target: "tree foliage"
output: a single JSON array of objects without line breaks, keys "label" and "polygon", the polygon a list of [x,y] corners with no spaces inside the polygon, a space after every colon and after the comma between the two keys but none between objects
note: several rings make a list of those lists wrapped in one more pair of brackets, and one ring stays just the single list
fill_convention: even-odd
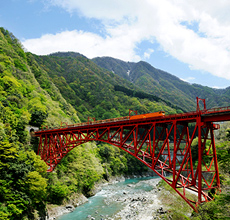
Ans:
[{"label": "tree foliage", "polygon": [[[0,219],[22,219],[27,216],[29,219],[33,219],[33,214],[34,210],[40,210],[45,208],[45,203],[47,199],[47,171],[47,165],[36,155],[30,142],[29,131],[25,128],[29,125],[39,126],[48,124],[52,126],[56,125],[62,121],[66,121],[71,123],[78,122],[78,118],[75,111],[71,105],[66,102],[57,89],[48,78],[35,62],[30,62],[19,41],[13,35],[13,34],[0,27],[0,215]],[[47,90],[43,89],[36,79],[32,71],[36,67],[41,72],[50,84]],[[53,94],[58,93],[55,97],[50,97],[49,92]],[[50,120],[55,117],[55,121]]]},{"label": "tree foliage", "polygon": [[217,219],[229,219],[230,207],[230,191],[229,187],[230,183],[230,150],[230,130],[228,127],[224,132],[226,137],[222,136],[224,138],[219,140],[219,144],[216,145],[216,150],[219,168],[220,172],[221,186],[221,190],[222,192],[217,195],[216,195],[214,200],[210,202],[202,204],[199,208],[198,213],[193,213],[193,215],[192,219],[200,220]]}]

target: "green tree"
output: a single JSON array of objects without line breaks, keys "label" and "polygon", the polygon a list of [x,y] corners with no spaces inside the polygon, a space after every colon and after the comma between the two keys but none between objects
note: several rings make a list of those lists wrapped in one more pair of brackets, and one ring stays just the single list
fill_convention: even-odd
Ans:
[{"label": "green tree", "polygon": [[53,185],[50,185],[48,188],[48,201],[54,204],[56,204],[61,205],[63,201],[66,197],[68,194],[69,193],[68,188],[67,186],[62,184],[59,182]]},{"label": "green tree", "polygon": [[16,157],[16,153],[17,151],[16,147],[13,146],[13,144],[6,141],[1,141],[0,144],[0,170],[5,169],[6,169],[10,166],[9,163],[11,161]]},{"label": "green tree", "polygon": [[33,203],[40,203],[40,202],[45,200],[46,196],[46,190],[47,184],[46,179],[41,176],[37,171],[32,171],[28,173],[26,177],[25,184],[26,186],[24,187],[28,190],[27,192],[28,196],[33,200]]},{"label": "green tree", "polygon": [[226,173],[230,174],[230,129],[227,129],[226,131],[226,135],[227,141],[221,142],[218,146],[217,144],[217,148],[216,152],[217,152],[218,163],[221,169]]}]

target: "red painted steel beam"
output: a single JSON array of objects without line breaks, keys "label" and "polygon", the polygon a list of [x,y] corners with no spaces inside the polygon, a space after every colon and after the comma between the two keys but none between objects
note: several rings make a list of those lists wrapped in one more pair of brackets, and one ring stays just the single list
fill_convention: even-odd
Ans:
[{"label": "red painted steel beam", "polygon": [[77,128],[87,129],[90,128],[98,128],[106,126],[108,127],[110,126],[114,127],[115,126],[129,125],[132,126],[138,123],[146,123],[144,124],[151,122],[162,123],[166,124],[167,123],[171,123],[172,120],[178,120],[187,121],[191,122],[196,120],[196,116],[199,114],[196,112],[189,112],[191,113],[186,113],[174,115],[165,116],[149,118],[140,119],[130,120],[127,119],[122,121],[116,121],[100,123],[97,124],[97,121],[93,123],[95,124],[89,124],[85,123],[84,125],[79,124],[79,126],[75,126],[69,125],[64,128],[59,128],[42,130],[35,132],[35,135],[38,136],[43,133],[47,133],[45,134],[51,133],[55,133],[57,130],[61,132],[62,131],[73,131]]},{"label": "red painted steel beam", "polygon": [[[218,128],[213,122],[230,120],[230,107],[216,109],[202,110],[199,107],[197,112],[192,112],[180,114],[157,117],[130,120],[125,117],[118,121],[114,119],[102,121],[89,122],[82,124],[70,125],[57,129],[48,129],[35,132],[35,135],[40,137],[38,153],[41,157],[49,166],[49,171],[52,171],[65,155],[73,149],[81,144],[91,141],[102,141],[113,145],[122,149],[135,157],[151,169],[173,188],[195,211],[198,204],[211,200],[207,190],[216,190],[220,188],[220,183],[214,136],[213,131]],[[198,166],[192,160],[191,145],[198,132]],[[197,200],[193,201],[189,198],[186,189],[190,189],[197,193]],[[211,182],[207,180],[207,173],[211,177]],[[169,178],[167,174],[172,174],[172,179]],[[210,143],[209,147],[206,143]],[[191,123],[193,127],[189,126]]]},{"label": "red painted steel beam", "polygon": [[226,121],[230,121],[230,113],[228,112],[224,113],[220,113],[212,114],[202,115],[202,121],[205,122],[219,122]]},{"label": "red painted steel beam", "polygon": [[[196,209],[196,203],[201,203],[211,199],[205,191],[207,189],[215,189],[213,180],[211,184],[206,181],[203,172],[207,172],[212,175],[218,184],[219,178],[218,169],[215,151],[214,141],[212,140],[214,154],[211,161],[214,161],[214,172],[209,169],[202,170],[203,157],[204,153],[204,145],[208,133],[213,132],[213,124],[202,122],[199,114],[193,115],[193,119],[190,113],[189,122],[197,123],[196,124],[190,138],[189,135],[189,123],[182,117],[172,117],[161,120],[138,120],[134,122],[108,123],[99,126],[93,125],[56,129],[39,132],[36,135],[40,136],[39,148],[39,152],[42,158],[49,166],[49,171],[52,171],[55,167],[67,153],[79,145],[89,141],[100,141],[108,143],[118,147],[132,155],[142,162],[154,171],[176,191],[195,211]],[[199,145],[198,149],[199,153],[198,168],[193,164],[191,150],[191,144],[195,136],[197,129],[199,134]],[[187,198],[186,188],[198,192],[198,201],[192,201]],[[168,178],[167,173],[171,173],[173,178],[172,180]],[[173,140],[172,145],[170,141],[171,137]],[[183,188],[183,193],[178,189]],[[206,130],[202,135],[202,129]],[[182,126],[182,131],[179,130]]]}]

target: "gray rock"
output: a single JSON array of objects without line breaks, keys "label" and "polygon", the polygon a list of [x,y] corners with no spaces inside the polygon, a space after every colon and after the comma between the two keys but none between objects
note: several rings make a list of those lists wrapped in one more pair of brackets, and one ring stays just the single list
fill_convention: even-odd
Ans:
[{"label": "gray rock", "polygon": [[68,204],[68,206],[67,204],[65,208],[68,209],[74,209],[74,206],[70,204]]},{"label": "gray rock", "polygon": [[157,211],[157,213],[162,214],[168,213],[166,212],[168,211],[164,211],[163,207],[160,207]]}]

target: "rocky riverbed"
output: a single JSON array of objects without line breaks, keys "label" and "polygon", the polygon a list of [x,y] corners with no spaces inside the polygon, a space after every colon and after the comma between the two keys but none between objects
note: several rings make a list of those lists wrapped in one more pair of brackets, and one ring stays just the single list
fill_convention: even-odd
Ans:
[{"label": "rocky riverbed", "polygon": [[[143,219],[144,220],[157,219],[159,215],[164,214],[166,211],[161,203],[160,198],[160,194],[162,189],[157,186],[157,185],[160,180],[161,179],[152,179],[148,180],[142,181],[136,184],[131,184],[127,185],[124,189],[123,196],[119,198],[113,198],[116,200],[122,202],[124,208],[113,217],[112,219],[122,220],[125,219],[139,220]],[[151,191],[140,191],[130,195],[125,191],[127,187],[133,187],[137,188],[144,183],[153,187]]]},{"label": "rocky riverbed", "polygon": [[[162,189],[158,185],[160,178],[156,179],[152,179],[138,182],[137,184],[128,184],[122,188],[123,192],[122,195],[118,194],[117,196],[116,193],[113,197],[109,197],[104,201],[108,205],[112,203],[117,202],[122,203],[122,209],[112,217],[104,216],[100,215],[101,219],[106,220],[104,219],[113,220],[124,220],[128,219],[137,220],[142,220],[160,219],[160,215],[167,212],[162,205],[159,197]],[[88,216],[88,219],[98,219],[97,216],[101,213],[96,213],[91,216]],[[142,190],[143,184],[152,188],[152,190],[148,191]],[[135,188],[135,190],[130,190],[130,188]]]},{"label": "rocky riverbed", "polygon": [[134,176],[132,179],[126,179],[123,177],[118,177],[111,179],[109,183],[105,181],[97,184],[91,194],[97,194],[87,199],[85,196],[76,194],[63,206],[48,207],[48,212],[49,216],[47,216],[46,220],[70,220],[74,219],[79,220],[140,220],[167,219],[186,219],[191,216],[192,210],[186,202],[178,195],[166,184],[159,178],[148,177],[142,178],[138,178]]},{"label": "rocky riverbed", "polygon": [[[101,191],[97,193],[93,198],[89,198],[89,202],[82,206],[74,210],[74,212],[60,217],[55,219],[65,220],[74,219],[85,220],[83,219],[92,220],[126,220],[124,219],[141,220],[162,219],[162,215],[168,212],[166,208],[162,205],[161,198],[162,194],[165,194],[165,190],[158,185],[160,178],[142,180],[140,181],[137,179],[128,180],[124,181],[124,179],[118,178],[107,184],[103,186]],[[95,203],[91,199],[99,198],[100,202]],[[71,206],[67,206],[65,209],[68,211],[72,211]],[[116,183],[121,180],[123,182]],[[53,217],[48,219],[54,219]]]}]

